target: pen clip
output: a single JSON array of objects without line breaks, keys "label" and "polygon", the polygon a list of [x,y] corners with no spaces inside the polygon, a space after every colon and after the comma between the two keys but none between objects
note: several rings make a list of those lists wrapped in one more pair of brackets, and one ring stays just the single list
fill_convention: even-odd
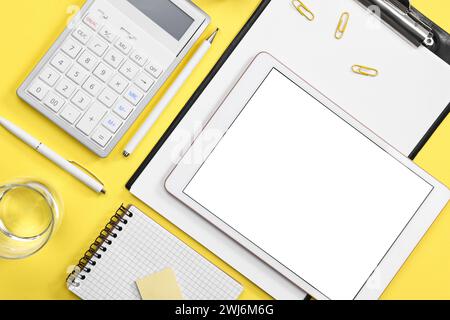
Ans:
[{"label": "pen clip", "polygon": [[90,175],[94,178],[101,184],[104,186],[104,183],[92,172],[77,162],[72,160],[67,161],[72,164],[77,166],[77,167],[81,169]]},{"label": "pen clip", "polygon": [[383,1],[387,4],[387,5],[401,14],[406,15],[410,12],[410,6],[406,6],[402,3],[398,1],[386,0]]}]

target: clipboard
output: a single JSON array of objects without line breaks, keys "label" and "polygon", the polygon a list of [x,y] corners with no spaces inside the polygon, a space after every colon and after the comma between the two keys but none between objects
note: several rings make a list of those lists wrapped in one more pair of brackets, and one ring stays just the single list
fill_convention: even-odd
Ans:
[{"label": "clipboard", "polygon": [[[266,272],[270,272],[260,261],[252,260],[251,253],[241,251],[241,247],[205,221],[194,212],[173,198],[164,188],[164,182],[171,169],[174,160],[169,154],[179,133],[193,125],[192,119],[200,112],[204,112],[206,117],[218,107],[216,100],[212,101],[213,106],[207,111],[196,105],[210,101],[212,91],[217,91],[217,79],[228,84],[231,89],[250,61],[249,56],[245,56],[243,61],[239,61],[239,71],[234,70],[231,74],[226,74],[225,80],[222,76],[229,66],[236,67],[235,58],[242,55],[242,47],[252,38],[255,28],[259,27],[264,22],[266,26],[281,16],[271,17],[271,21],[267,21],[267,16],[273,15],[272,10],[285,2],[290,5],[290,0],[263,0],[248,21],[228,47],[211,71],[179,113],[126,185],[127,189],[131,191],[134,195],[174,224],[230,265],[239,271],[262,289],[276,298],[287,299],[303,297],[302,293],[291,287],[291,283],[277,274],[271,274],[278,287],[261,280],[262,278],[251,271],[256,265],[267,280]],[[436,39],[437,46],[433,48],[417,50],[422,54],[426,51],[428,57],[442,69],[449,71],[446,67],[449,63],[450,57],[450,35],[436,26],[437,35],[440,40]],[[420,139],[414,140],[414,147],[411,152],[403,153],[414,159],[417,154],[428,140],[450,111],[449,99],[447,98],[448,90],[437,89],[438,92],[445,91],[445,97],[438,101],[446,101],[439,106],[439,115],[432,119],[432,125],[426,127],[426,134],[420,135]],[[406,41],[386,27],[383,33],[394,47],[410,46]],[[361,6],[355,7],[356,0],[345,1],[361,14]],[[338,20],[337,15],[334,27],[331,31],[330,37],[334,39],[334,33]],[[282,54],[282,48],[275,48],[277,58]],[[293,11],[288,13],[291,19],[295,8],[292,7]],[[227,92],[216,94],[225,97]],[[432,50],[435,54],[431,54],[427,51]],[[315,5],[315,1],[307,4]],[[344,41],[349,39],[349,33]],[[333,96],[325,92],[326,96]],[[343,107],[346,103],[340,103]]]},{"label": "clipboard", "polygon": [[[223,54],[219,60],[183,108],[176,117],[171,124],[127,183],[126,187],[129,191],[132,186],[170,136],[175,129],[198,99],[221,68],[236,48],[238,47],[242,40],[267,7],[272,0],[262,0],[261,3],[247,22]],[[409,7],[411,11],[418,15],[425,23],[431,27],[435,35],[435,43],[432,47],[428,49],[434,53],[445,62],[450,65],[450,35],[448,33],[409,4],[409,0],[398,0]],[[433,124],[414,149],[408,157],[413,160],[422,149],[434,133],[450,112],[450,101],[447,106],[437,118]],[[405,41],[402,38],[398,41]]]}]

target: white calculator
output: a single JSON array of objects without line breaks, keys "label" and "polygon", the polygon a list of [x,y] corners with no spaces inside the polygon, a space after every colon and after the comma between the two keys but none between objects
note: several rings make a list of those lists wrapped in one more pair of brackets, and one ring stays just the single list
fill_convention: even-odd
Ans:
[{"label": "white calculator", "polygon": [[88,0],[81,10],[17,91],[20,97],[98,155],[106,158],[181,61],[209,24],[211,18],[188,0]]}]

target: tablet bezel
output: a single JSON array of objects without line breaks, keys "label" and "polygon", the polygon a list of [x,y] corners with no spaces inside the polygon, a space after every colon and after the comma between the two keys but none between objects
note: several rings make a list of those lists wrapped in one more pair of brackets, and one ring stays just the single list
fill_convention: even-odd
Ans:
[{"label": "tablet bezel", "polygon": [[[418,211],[404,229],[372,274],[362,286],[355,299],[378,299],[419,241],[447,203],[450,196],[449,190],[403,155],[314,88],[269,54],[261,53],[255,59],[227,97],[209,121],[202,132],[194,142],[168,177],[165,184],[167,191],[251,252],[291,281],[317,299],[329,299],[323,293],[319,291],[267,253],[192,199],[184,193],[186,187],[212,151],[269,74],[274,69],[280,72],[307,92],[342,119],[401,163],[417,174],[433,186],[433,190]],[[202,151],[200,159],[198,150]],[[207,141],[207,146],[201,145]],[[196,159],[188,162],[187,159]]]}]

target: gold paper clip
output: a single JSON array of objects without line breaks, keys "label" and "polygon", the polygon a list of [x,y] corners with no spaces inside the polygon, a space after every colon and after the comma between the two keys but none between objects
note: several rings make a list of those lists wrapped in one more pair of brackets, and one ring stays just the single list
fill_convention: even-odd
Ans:
[{"label": "gold paper clip", "polygon": [[335,38],[339,40],[342,39],[347,28],[350,16],[351,15],[347,12],[343,12],[341,16],[335,33]]},{"label": "gold paper clip", "polygon": [[352,71],[357,74],[370,77],[376,77],[379,75],[379,71],[376,69],[365,66],[359,65],[353,65],[352,67]]},{"label": "gold paper clip", "polygon": [[292,3],[299,13],[303,16],[310,21],[312,21],[315,19],[315,15],[312,12],[305,4],[298,0],[292,0]]}]

